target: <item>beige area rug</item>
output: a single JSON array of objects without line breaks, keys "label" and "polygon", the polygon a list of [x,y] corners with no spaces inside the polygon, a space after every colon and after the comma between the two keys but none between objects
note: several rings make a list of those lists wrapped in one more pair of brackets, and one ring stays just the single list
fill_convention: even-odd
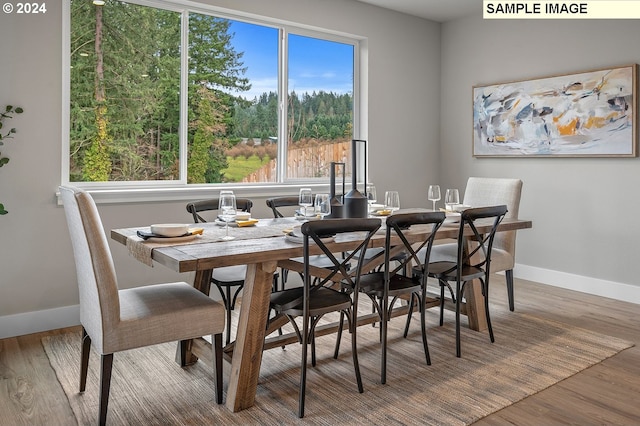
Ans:
[{"label": "beige area rug", "polygon": [[[496,342],[491,344],[487,334],[462,329],[462,358],[456,358],[453,316],[447,312],[445,326],[438,327],[437,308],[428,312],[428,335],[432,365],[426,366],[421,343],[418,317],[415,313],[408,339],[402,338],[404,317],[392,319],[389,334],[388,371],[387,385],[380,385],[378,328],[363,326],[358,329],[359,357],[365,392],[358,394],[351,359],[349,334],[344,335],[339,360],[332,359],[335,336],[324,336],[317,339],[318,364],[308,369],[305,419],[297,419],[300,345],[289,345],[286,350],[275,348],[264,353],[255,407],[233,414],[224,406],[213,403],[212,369],[200,362],[183,370],[174,361],[176,344],[166,344],[115,354],[108,422],[112,425],[204,425],[209,424],[270,425],[293,424],[333,425],[344,424],[395,424],[466,425],[538,392],[633,345],[626,341],[554,322],[516,313],[492,311]],[[86,393],[78,394],[80,343],[80,333],[43,338],[42,343],[80,425],[96,424],[98,410],[99,356],[92,351]],[[225,400],[230,366],[225,363]]]}]

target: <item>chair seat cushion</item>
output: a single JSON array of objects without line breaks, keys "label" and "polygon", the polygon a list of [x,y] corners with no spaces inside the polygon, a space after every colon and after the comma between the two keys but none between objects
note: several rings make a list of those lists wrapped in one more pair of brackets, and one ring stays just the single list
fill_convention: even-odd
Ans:
[{"label": "chair seat cushion", "polygon": [[[316,289],[310,300],[309,311],[310,309],[310,316],[317,316],[326,313],[349,308],[351,305],[351,297],[346,293],[323,287]],[[302,304],[303,298],[303,287],[294,288],[272,293],[271,298],[271,307],[278,313],[282,313],[294,316],[299,316],[303,315],[303,308]]]},{"label": "chair seat cushion", "polygon": [[[420,291],[421,287],[419,280],[412,279],[399,274],[395,274],[390,278],[388,295],[392,297],[403,294],[408,294]],[[371,296],[378,297],[382,297],[384,292],[384,272],[375,272],[361,276],[360,285],[361,292],[363,292]]]},{"label": "chair seat cushion", "polygon": [[103,349],[104,354],[155,344],[221,333],[224,329],[225,319],[225,311],[222,305],[184,282],[152,285],[128,289],[119,290],[120,320],[115,329],[105,333]]},{"label": "chair seat cushion", "polygon": [[242,285],[244,282],[246,274],[247,265],[233,265],[235,266],[230,266],[218,268],[214,269],[212,275],[212,280],[216,281],[221,284]]},{"label": "chair seat cushion", "polygon": [[[513,269],[515,264],[515,259],[509,252],[499,249],[494,246],[491,255],[491,272],[498,272]],[[430,255],[430,262],[455,262],[457,254],[457,243],[446,243],[448,244],[433,245]]]},{"label": "chair seat cushion", "polygon": [[[455,281],[457,275],[456,266],[457,266],[455,262],[434,262],[429,264],[428,275],[431,277],[448,281]],[[461,272],[461,281],[467,281],[478,278],[484,277],[484,270],[475,266],[464,265]]]}]

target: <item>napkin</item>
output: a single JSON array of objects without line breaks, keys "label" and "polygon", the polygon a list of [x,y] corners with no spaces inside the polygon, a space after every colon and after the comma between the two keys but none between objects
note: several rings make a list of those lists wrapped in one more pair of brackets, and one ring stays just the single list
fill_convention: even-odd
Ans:
[{"label": "napkin", "polygon": [[236,220],[235,223],[236,223],[238,227],[243,227],[252,226],[259,222],[259,221],[260,220],[251,218],[252,219],[242,220]]}]

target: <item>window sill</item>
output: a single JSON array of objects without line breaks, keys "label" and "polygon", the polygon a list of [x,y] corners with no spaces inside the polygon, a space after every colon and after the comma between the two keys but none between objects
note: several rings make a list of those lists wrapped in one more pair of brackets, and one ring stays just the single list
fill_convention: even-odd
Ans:
[{"label": "window sill", "polygon": [[[301,187],[311,187],[314,193],[322,191],[329,193],[329,185],[325,183],[319,184],[279,184],[249,186],[245,185],[236,187],[230,186],[219,187],[205,186],[157,187],[111,188],[107,189],[78,186],[89,192],[97,204],[106,203],[112,204],[127,203],[132,203],[186,201],[211,198],[216,198],[221,189],[232,189],[237,196],[249,198],[284,196],[296,195]],[[60,193],[56,191],[57,204],[62,205]]]}]

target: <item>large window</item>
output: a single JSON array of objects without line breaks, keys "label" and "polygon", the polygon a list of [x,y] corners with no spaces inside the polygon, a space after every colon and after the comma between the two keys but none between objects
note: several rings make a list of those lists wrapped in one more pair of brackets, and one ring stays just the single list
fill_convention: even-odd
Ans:
[{"label": "large window", "polygon": [[354,136],[354,83],[356,66],[357,40],[320,32],[220,15],[204,7],[190,10],[167,1],[125,2],[110,0],[100,7],[87,0],[67,0],[70,12],[69,100],[68,157],[65,162],[68,181],[101,187],[208,184],[236,184],[301,182],[327,178],[331,161],[348,162],[350,141]]}]

